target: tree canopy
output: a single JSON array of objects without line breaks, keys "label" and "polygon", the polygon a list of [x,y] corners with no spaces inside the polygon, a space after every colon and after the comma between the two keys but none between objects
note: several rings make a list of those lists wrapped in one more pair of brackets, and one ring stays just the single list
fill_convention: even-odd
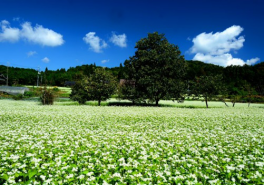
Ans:
[{"label": "tree canopy", "polygon": [[214,97],[221,94],[225,91],[225,87],[222,82],[222,76],[220,75],[217,75],[213,76],[206,76],[196,77],[196,79],[193,84],[192,84],[190,93],[196,97],[198,98],[202,97],[206,104],[207,109],[208,107],[208,101],[212,99]]},{"label": "tree canopy", "polygon": [[97,68],[92,75],[89,76],[84,78],[84,88],[87,93],[89,101],[90,100],[97,100],[98,102],[99,107],[101,103],[101,101],[111,98],[110,97],[114,92],[116,89],[116,82],[115,78],[111,73],[107,71],[103,68]]},{"label": "tree canopy", "polygon": [[125,74],[126,80],[131,80],[135,81],[134,88],[136,98],[147,99],[150,101],[154,101],[158,105],[159,100],[164,99],[176,98],[180,95],[183,90],[182,85],[182,79],[186,71],[186,65],[185,60],[179,49],[179,47],[173,44],[170,44],[163,34],[155,33],[149,33],[147,38],[142,39],[137,42],[135,48],[137,49],[134,56],[125,61]]}]

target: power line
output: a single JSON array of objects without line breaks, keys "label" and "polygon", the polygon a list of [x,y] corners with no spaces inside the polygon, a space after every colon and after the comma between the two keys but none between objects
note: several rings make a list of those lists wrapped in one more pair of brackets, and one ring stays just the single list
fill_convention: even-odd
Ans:
[{"label": "power line", "polygon": [[40,73],[39,70],[40,72],[40,67],[38,67],[37,82],[37,88],[39,84],[39,77]]}]

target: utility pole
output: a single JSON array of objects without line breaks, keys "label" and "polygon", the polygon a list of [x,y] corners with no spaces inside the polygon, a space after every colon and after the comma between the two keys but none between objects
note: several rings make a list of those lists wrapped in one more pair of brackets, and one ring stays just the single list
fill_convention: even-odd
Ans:
[{"label": "utility pole", "polygon": [[37,81],[37,88],[39,84],[39,66],[38,68]]}]

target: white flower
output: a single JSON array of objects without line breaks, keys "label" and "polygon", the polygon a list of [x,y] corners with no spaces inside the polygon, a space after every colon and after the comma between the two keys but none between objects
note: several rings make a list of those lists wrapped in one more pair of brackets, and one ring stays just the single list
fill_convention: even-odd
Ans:
[{"label": "white flower", "polygon": [[218,179],[214,179],[216,180],[209,180],[208,182],[211,184],[216,184],[218,181]]},{"label": "white flower", "polygon": [[84,179],[85,176],[83,175],[81,175],[77,178],[82,179]]},{"label": "white flower", "polygon": [[263,167],[264,166],[264,162],[256,162],[256,164],[255,162],[256,166]]},{"label": "white flower", "polygon": [[46,177],[43,175],[41,175],[40,177],[44,182]]},{"label": "white flower", "polygon": [[48,184],[50,184],[52,180],[53,179],[47,179],[45,182]]},{"label": "white flower", "polygon": [[72,171],[75,172],[79,171],[78,170],[78,167],[73,167]]},{"label": "white flower", "polygon": [[68,179],[69,179],[75,176],[73,174],[69,174],[69,175],[65,177]]},{"label": "white flower", "polygon": [[119,177],[120,178],[121,177],[120,173],[115,173],[111,176],[114,178],[115,177]]}]

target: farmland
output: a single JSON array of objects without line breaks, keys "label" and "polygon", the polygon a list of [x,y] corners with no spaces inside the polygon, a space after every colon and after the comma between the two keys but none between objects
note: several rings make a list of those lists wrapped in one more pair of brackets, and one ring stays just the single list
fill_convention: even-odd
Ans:
[{"label": "farmland", "polygon": [[[59,102],[52,106],[42,106],[33,101],[0,100],[0,184],[113,184],[224,184],[264,184],[264,105],[254,104],[249,107],[245,104],[239,104],[234,107],[224,107],[223,103],[212,103],[210,109],[198,108],[154,107],[125,107],[105,106],[101,107],[89,106],[63,105],[64,102]],[[204,106],[204,104],[195,103],[194,107]]]}]

